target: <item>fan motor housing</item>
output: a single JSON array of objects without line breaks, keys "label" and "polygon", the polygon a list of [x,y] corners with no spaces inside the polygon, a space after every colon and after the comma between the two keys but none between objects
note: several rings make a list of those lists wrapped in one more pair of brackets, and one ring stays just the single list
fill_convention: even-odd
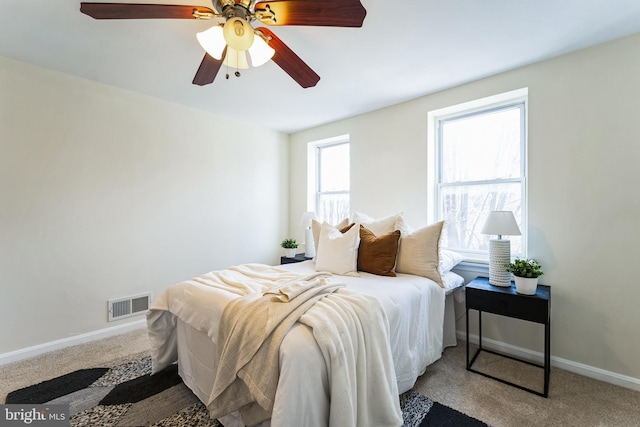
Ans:
[{"label": "fan motor housing", "polygon": [[241,18],[247,20],[251,20],[253,13],[252,11],[254,0],[213,0],[213,8],[220,14],[226,16],[227,19],[234,17]]}]

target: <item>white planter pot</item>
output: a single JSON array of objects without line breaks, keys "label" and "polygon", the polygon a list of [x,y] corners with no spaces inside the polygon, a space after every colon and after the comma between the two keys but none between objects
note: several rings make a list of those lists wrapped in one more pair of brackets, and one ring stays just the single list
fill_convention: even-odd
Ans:
[{"label": "white planter pot", "polygon": [[296,248],[285,248],[285,257],[290,258],[295,258],[296,254]]},{"label": "white planter pot", "polygon": [[516,284],[516,290],[519,294],[532,295],[536,293],[537,288],[538,278],[529,278],[514,276],[515,286]]}]

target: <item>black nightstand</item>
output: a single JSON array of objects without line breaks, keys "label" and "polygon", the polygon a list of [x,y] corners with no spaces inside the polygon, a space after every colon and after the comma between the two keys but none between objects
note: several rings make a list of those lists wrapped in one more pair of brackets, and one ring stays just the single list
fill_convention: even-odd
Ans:
[{"label": "black nightstand", "polygon": [[[550,369],[550,341],[551,309],[550,302],[551,296],[550,287],[539,284],[535,295],[525,295],[517,293],[513,281],[510,287],[499,287],[491,285],[488,278],[478,277],[465,286],[466,296],[466,350],[467,370],[474,372],[543,397],[548,397]],[[482,348],[482,311],[542,324],[545,326],[544,358],[544,364],[540,365],[532,362]],[[483,351],[505,357],[544,369],[544,391],[540,392],[473,369],[473,365],[481,351]],[[469,350],[469,309],[478,310],[479,328],[478,348],[471,360]]]},{"label": "black nightstand", "polygon": [[313,258],[305,257],[305,253],[297,253],[294,258],[290,258],[282,256],[281,259],[281,264],[285,264],[303,262],[303,261],[312,259]]}]

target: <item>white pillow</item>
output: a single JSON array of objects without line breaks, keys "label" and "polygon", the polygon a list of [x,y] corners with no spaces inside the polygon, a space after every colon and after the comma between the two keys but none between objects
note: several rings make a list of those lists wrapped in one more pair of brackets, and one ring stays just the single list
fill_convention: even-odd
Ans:
[{"label": "white pillow", "polygon": [[[321,227],[322,224],[318,221],[314,219],[311,224],[313,238],[314,240],[315,253],[319,252],[318,251],[318,245]],[[348,226],[349,222],[348,218],[344,218],[340,223],[334,226],[339,229],[342,229]]]},{"label": "white pillow", "polygon": [[463,260],[463,256],[456,252],[449,250],[445,249],[441,249],[439,256],[439,263],[440,273],[444,274],[452,269],[459,263]]},{"label": "white pillow", "polygon": [[356,211],[354,214],[354,222],[358,222],[377,236],[380,236],[394,231],[401,228],[396,228],[396,223],[398,222],[399,218],[402,219],[402,213],[397,214],[377,219],[372,218],[366,214]]},{"label": "white pillow", "polygon": [[413,233],[401,236],[396,266],[396,272],[403,273],[412,274],[429,278],[444,288],[439,268],[439,243],[444,221],[439,222],[414,231]]},{"label": "white pillow", "polygon": [[401,231],[401,235],[406,235],[411,234],[415,231],[414,230],[404,219],[404,217],[400,214],[399,214],[396,219],[395,227],[394,230],[397,230]]},{"label": "white pillow", "polygon": [[360,243],[359,224],[355,224],[347,231],[343,234],[335,227],[325,222],[321,227],[316,258],[315,267],[316,271],[326,271],[340,275],[347,275],[358,276],[357,269],[358,248]]}]

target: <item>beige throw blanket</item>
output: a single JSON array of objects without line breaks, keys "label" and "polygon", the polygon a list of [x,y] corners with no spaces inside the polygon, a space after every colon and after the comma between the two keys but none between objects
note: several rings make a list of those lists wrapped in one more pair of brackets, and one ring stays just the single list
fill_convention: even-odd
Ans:
[{"label": "beige throw blanket", "polygon": [[261,293],[250,294],[232,301],[225,308],[220,324],[219,333],[220,350],[218,367],[213,389],[207,406],[215,419],[239,409],[244,421],[248,425],[253,425],[270,418],[273,407],[279,375],[279,347],[285,335],[302,314],[320,299],[346,285],[329,281],[330,275],[323,273],[318,273],[304,277],[285,283]]},{"label": "beige throw blanket", "polygon": [[389,327],[386,315],[380,302],[374,297],[346,289],[341,290],[319,301],[299,319],[299,322],[310,326],[325,360],[329,377],[331,400],[329,419],[329,427],[353,426],[358,427],[382,427],[401,426],[403,422],[399,401],[397,383],[390,344]]}]

